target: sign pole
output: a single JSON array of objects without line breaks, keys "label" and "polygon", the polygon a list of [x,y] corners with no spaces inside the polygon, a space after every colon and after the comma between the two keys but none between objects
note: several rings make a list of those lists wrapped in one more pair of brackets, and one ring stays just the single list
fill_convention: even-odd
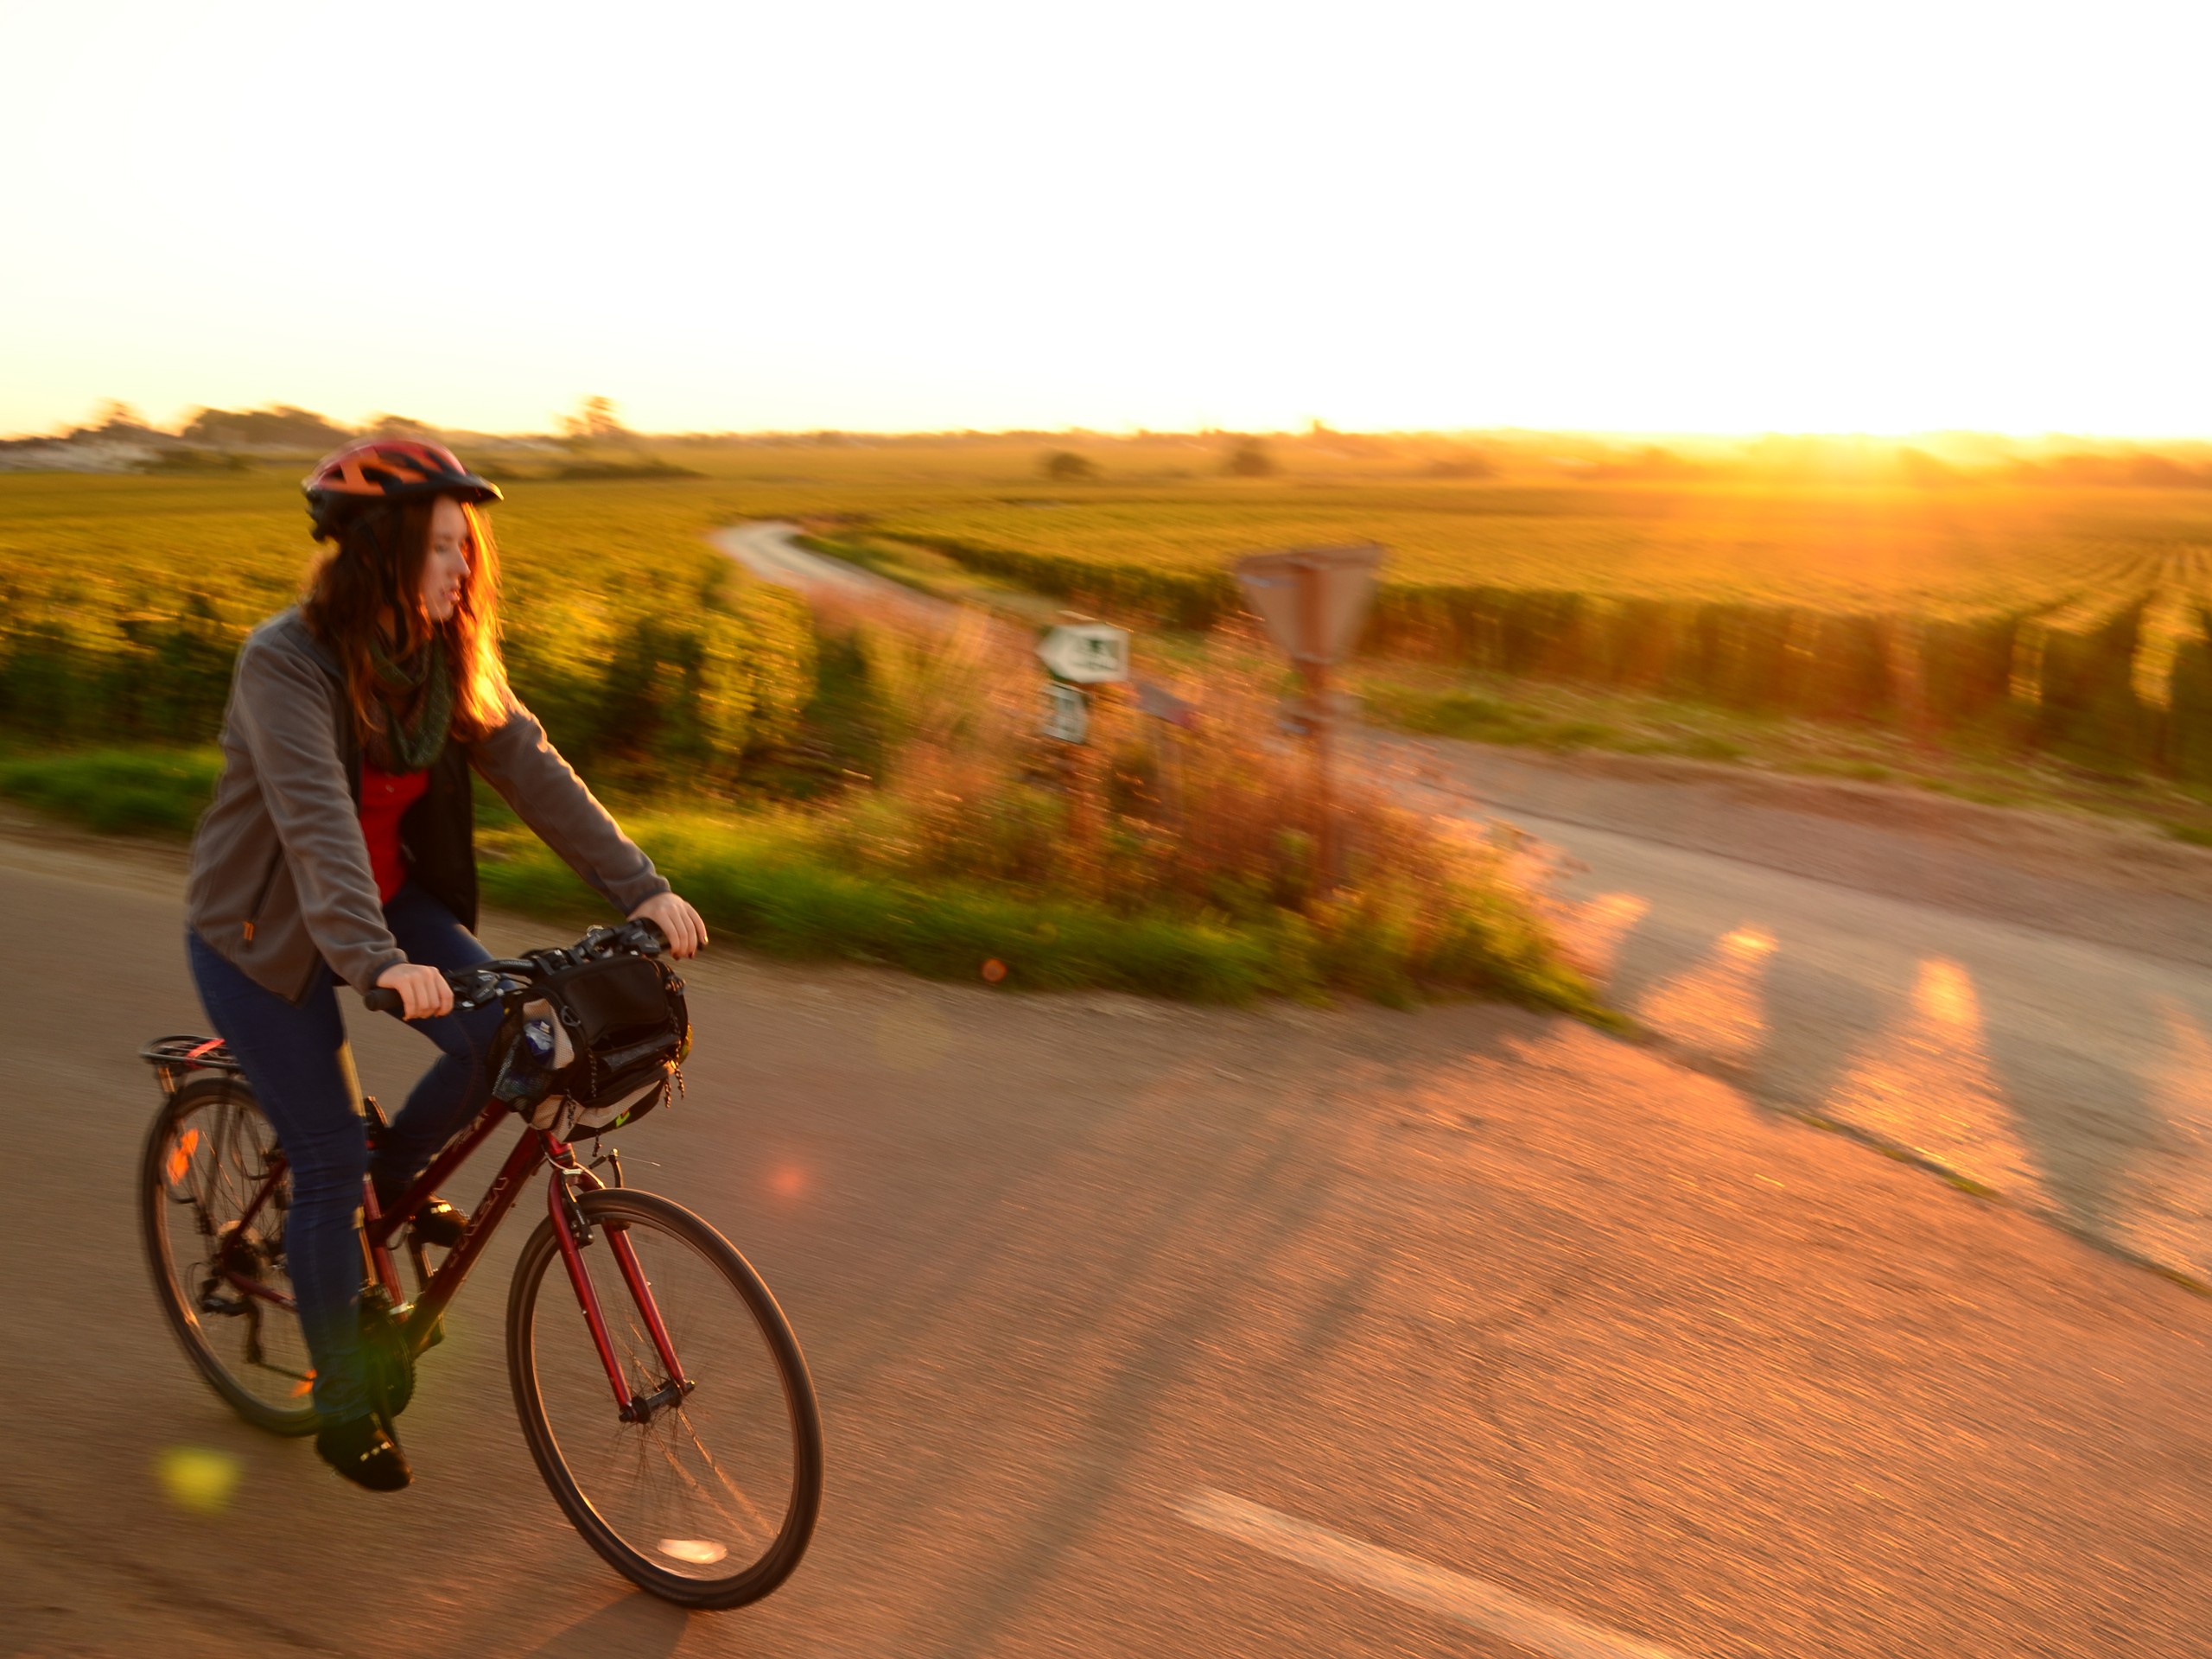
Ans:
[{"label": "sign pole", "polygon": [[1332,761],[1334,717],[1328,668],[1352,648],[1369,607],[1382,550],[1378,545],[1357,546],[1291,549],[1246,556],[1233,567],[1249,606],[1300,671],[1308,693],[1296,715],[1312,746],[1312,792],[1317,885],[1324,893],[1334,889],[1342,851],[1333,800]]},{"label": "sign pole", "polygon": [[[1327,664],[1316,656],[1300,663],[1313,713],[1310,723],[1313,769],[1312,785],[1315,820],[1314,838],[1318,886],[1324,894],[1333,891],[1337,874],[1336,832],[1331,771],[1333,716],[1329,702],[1329,678]],[[1297,573],[1301,627],[1307,640],[1318,642],[1323,639],[1323,587],[1319,570],[1308,568]]]}]

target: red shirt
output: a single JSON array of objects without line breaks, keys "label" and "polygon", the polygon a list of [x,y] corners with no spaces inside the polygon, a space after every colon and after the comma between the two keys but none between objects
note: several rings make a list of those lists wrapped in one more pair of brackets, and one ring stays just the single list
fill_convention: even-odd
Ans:
[{"label": "red shirt", "polygon": [[381,903],[389,903],[406,880],[409,869],[400,841],[400,819],[425,792],[428,785],[427,770],[392,775],[365,763],[362,764],[359,818]]}]

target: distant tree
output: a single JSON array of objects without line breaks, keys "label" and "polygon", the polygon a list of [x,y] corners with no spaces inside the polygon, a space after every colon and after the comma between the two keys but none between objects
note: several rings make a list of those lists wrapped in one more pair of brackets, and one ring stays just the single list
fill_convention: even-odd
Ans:
[{"label": "distant tree", "polygon": [[1428,476],[1442,479],[1480,479],[1494,475],[1497,469],[1494,462],[1482,451],[1470,448],[1456,448],[1440,455],[1430,463],[1427,469]]},{"label": "distant tree", "polygon": [[1230,452],[1224,464],[1224,470],[1233,477],[1262,477],[1274,475],[1278,469],[1274,460],[1263,445],[1255,439],[1244,439]]},{"label": "distant tree", "polygon": [[203,408],[186,424],[181,435],[189,442],[222,449],[255,448],[290,451],[329,449],[353,435],[319,414],[291,406],[280,405],[256,411],[232,411]]},{"label": "distant tree", "polygon": [[1091,480],[1098,477],[1098,469],[1095,462],[1081,454],[1067,450],[1050,452],[1040,459],[1039,467],[1044,475],[1052,480],[1064,482]]},{"label": "distant tree", "polygon": [[437,429],[411,418],[387,412],[379,412],[370,416],[365,426],[369,434],[378,437],[416,439],[429,439],[436,437]]},{"label": "distant tree", "polygon": [[1586,476],[1598,479],[1626,480],[1664,480],[1690,476],[1700,470],[1695,463],[1662,447],[1647,444],[1624,456],[1608,458],[1588,466]]},{"label": "distant tree", "polygon": [[2140,452],[2130,457],[2126,465],[2125,478],[2129,484],[2145,487],[2196,486],[2205,481],[2203,475],[2165,455],[2152,452]]},{"label": "distant tree", "polygon": [[99,405],[92,420],[92,429],[103,431],[112,430],[143,431],[148,429],[143,414],[133,405],[122,400],[106,399]]},{"label": "distant tree", "polygon": [[616,404],[607,397],[594,395],[581,398],[575,415],[561,417],[559,423],[563,436],[573,445],[580,447],[628,442],[633,437],[620,419]]}]

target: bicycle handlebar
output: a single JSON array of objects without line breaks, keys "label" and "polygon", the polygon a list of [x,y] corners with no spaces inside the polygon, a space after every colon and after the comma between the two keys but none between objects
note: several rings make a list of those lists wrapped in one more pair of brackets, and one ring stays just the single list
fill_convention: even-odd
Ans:
[{"label": "bicycle handlebar", "polygon": [[[650,920],[634,919],[615,928],[593,927],[572,947],[537,950],[525,958],[491,959],[463,969],[441,970],[455,995],[455,1011],[480,1007],[505,992],[501,981],[512,980],[527,985],[547,973],[620,951],[652,957],[666,950],[668,941],[659,928]],[[370,1012],[401,1014],[404,1001],[395,988],[378,985],[362,995],[365,1006]]]}]

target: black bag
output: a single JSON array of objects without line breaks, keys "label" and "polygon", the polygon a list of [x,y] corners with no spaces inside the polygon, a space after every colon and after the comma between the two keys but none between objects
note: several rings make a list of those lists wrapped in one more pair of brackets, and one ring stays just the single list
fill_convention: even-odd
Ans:
[{"label": "black bag", "polygon": [[665,1100],[671,1086],[681,1086],[680,1065],[690,1052],[691,1035],[683,980],[658,959],[625,954],[594,959],[547,975],[533,988],[549,1006],[574,1058],[557,1072],[531,1122],[568,1138],[577,1130],[604,1130],[632,1122]]}]

